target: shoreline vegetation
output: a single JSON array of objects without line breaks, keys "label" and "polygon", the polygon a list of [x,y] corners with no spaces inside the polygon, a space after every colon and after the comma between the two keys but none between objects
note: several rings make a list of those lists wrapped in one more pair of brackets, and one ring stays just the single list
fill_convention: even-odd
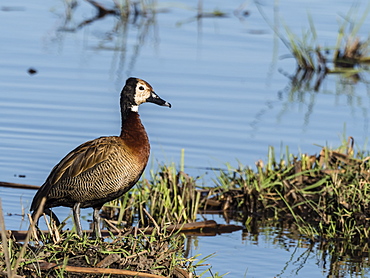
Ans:
[{"label": "shoreline vegetation", "polygon": [[[82,239],[77,237],[73,231],[62,231],[62,227],[54,227],[52,223],[47,222],[48,232],[35,231],[33,223],[23,245],[15,239],[15,232],[2,233],[2,242],[0,266],[2,273],[12,268],[19,275],[25,275],[29,277],[46,274],[50,277],[97,277],[96,274],[81,274],[82,271],[106,271],[114,276],[109,270],[94,269],[108,259],[111,269],[129,270],[140,277],[140,272],[167,277],[196,277],[196,269],[201,263],[194,257],[188,258],[185,246],[187,233],[184,226],[196,235],[201,235],[209,223],[211,229],[220,228],[219,224],[202,222],[195,224],[200,215],[204,215],[217,213],[224,216],[226,222],[232,219],[243,226],[225,227],[227,232],[243,229],[243,232],[253,234],[258,230],[258,225],[268,225],[283,226],[293,232],[298,238],[322,245],[333,243],[346,244],[346,248],[360,245],[364,247],[363,252],[368,252],[370,227],[368,223],[370,218],[370,191],[368,186],[370,177],[369,157],[367,151],[354,151],[354,139],[350,137],[339,148],[333,149],[324,146],[317,155],[292,155],[288,149],[278,158],[273,147],[269,148],[267,162],[257,161],[255,169],[240,164],[237,168],[218,169],[214,185],[205,187],[197,184],[200,179],[192,177],[185,173],[184,155],[183,151],[180,165],[161,165],[157,171],[150,170],[148,178],[144,177],[129,193],[120,198],[105,205],[102,212],[107,230],[105,241],[90,240],[88,231]],[[74,273],[73,276],[64,276],[63,272]],[[220,277],[217,272],[210,277]],[[215,234],[225,231],[218,230]]]}]

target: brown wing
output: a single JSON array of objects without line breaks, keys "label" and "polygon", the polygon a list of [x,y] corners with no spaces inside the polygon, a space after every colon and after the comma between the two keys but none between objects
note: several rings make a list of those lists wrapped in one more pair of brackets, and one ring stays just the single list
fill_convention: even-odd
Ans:
[{"label": "brown wing", "polygon": [[116,138],[112,137],[102,137],[97,139],[87,142],[81,145],[71,152],[58,163],[53,169],[48,178],[50,184],[52,185],[58,182],[63,176],[74,177],[87,170],[108,158],[109,154],[110,155],[117,149],[113,146],[117,144]]},{"label": "brown wing", "polygon": [[59,180],[69,177],[74,177],[91,168],[105,160],[120,147],[120,138],[111,136],[112,137],[101,137],[87,142],[79,146],[66,155],[52,170],[45,182],[40,188],[36,194],[31,205],[31,212],[37,209],[43,197],[47,197],[50,191]]}]

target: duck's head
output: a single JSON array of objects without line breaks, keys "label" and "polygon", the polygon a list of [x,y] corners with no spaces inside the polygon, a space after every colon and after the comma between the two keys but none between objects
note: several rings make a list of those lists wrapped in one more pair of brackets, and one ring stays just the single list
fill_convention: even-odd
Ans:
[{"label": "duck's head", "polygon": [[121,93],[121,105],[126,108],[130,109],[137,113],[139,105],[146,102],[150,102],[158,105],[163,106],[171,107],[171,104],[159,97],[154,91],[151,85],[142,79],[130,77],[128,78],[124,87]]}]

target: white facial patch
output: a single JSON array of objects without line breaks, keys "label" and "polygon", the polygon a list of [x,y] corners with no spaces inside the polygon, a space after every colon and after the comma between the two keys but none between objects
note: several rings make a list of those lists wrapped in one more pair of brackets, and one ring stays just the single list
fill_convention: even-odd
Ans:
[{"label": "white facial patch", "polygon": [[145,102],[146,102],[147,98],[150,97],[152,89],[150,85],[145,82],[145,81],[142,80],[137,83],[135,93],[135,98],[134,96],[135,102],[138,106],[139,105]]}]

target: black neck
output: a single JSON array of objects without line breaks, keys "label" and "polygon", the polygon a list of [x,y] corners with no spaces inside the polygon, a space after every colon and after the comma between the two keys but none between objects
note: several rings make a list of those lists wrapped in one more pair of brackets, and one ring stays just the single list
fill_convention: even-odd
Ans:
[{"label": "black neck", "polygon": [[121,94],[120,100],[121,116],[122,124],[127,119],[129,112],[131,112],[132,103],[126,98],[124,94]]}]

